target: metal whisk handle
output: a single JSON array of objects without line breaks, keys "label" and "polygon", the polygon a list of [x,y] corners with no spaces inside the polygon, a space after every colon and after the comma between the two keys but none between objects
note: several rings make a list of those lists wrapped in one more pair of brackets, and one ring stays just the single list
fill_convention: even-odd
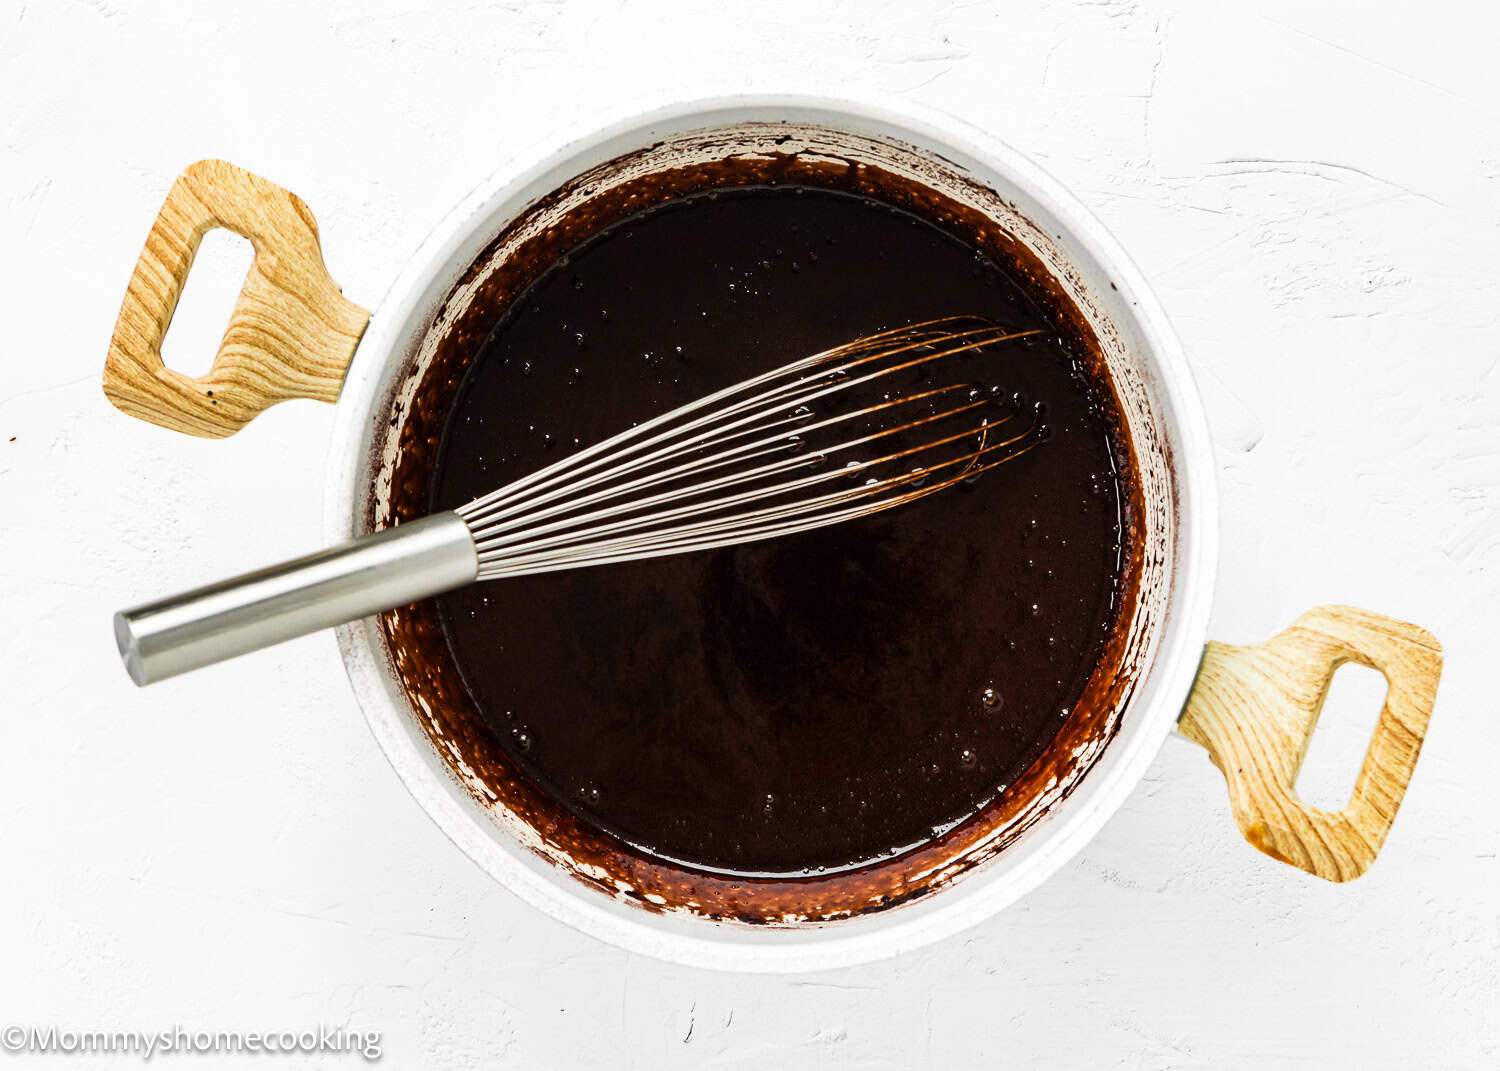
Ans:
[{"label": "metal whisk handle", "polygon": [[127,671],[137,685],[145,685],[303,635],[441,593],[476,581],[479,561],[469,527],[457,513],[445,512],[376,532],[343,545],[117,613],[114,618],[115,637]]}]

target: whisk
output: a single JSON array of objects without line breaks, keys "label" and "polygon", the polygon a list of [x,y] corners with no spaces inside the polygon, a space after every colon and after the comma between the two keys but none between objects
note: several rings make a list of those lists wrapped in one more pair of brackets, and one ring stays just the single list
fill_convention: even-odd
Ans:
[{"label": "whisk", "polygon": [[115,614],[118,647],[131,678],[140,686],[289,639],[485,580],[660,557],[788,535],[873,514],[935,493],[1020,456],[1047,437],[1034,412],[983,380],[984,362],[963,362],[997,345],[1031,335],[972,317],[949,317],[873,334],[753,377],[623,431],[457,508],[397,525],[330,549]]}]

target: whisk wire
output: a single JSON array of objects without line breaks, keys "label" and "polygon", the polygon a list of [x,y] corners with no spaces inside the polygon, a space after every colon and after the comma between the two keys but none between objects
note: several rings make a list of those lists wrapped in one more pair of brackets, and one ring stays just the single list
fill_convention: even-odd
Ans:
[{"label": "whisk wire", "polygon": [[[866,488],[852,488],[788,504],[741,514],[732,525],[717,519],[663,529],[660,522],[690,512],[686,510],[655,514],[624,526],[619,524],[591,529],[588,553],[581,553],[572,544],[570,535],[529,544],[525,554],[505,558],[504,568],[487,576],[518,575],[586,565],[661,556],[691,549],[706,549],[773,537],[875,513],[896,504],[949,487],[1021,455],[1029,446],[983,466],[966,465],[984,454],[1011,446],[1027,437],[1029,429],[1006,440],[941,463],[934,468],[966,464],[962,470],[928,487],[884,501],[871,501]],[[715,502],[710,507],[690,510],[696,513],[732,509],[752,500],[802,486],[825,477],[812,477],[766,492],[752,492]],[[857,501],[861,504],[822,513],[817,524],[775,523],[822,510],[827,506]],[[930,476],[930,469],[885,480],[887,489],[912,484]],[[598,536],[623,528],[652,528],[644,534],[625,539],[597,540]]]},{"label": "whisk wire", "polygon": [[[929,329],[940,320],[884,332],[823,352],[734,385],[637,426],[549,466],[470,503],[461,511],[476,524],[491,524],[510,514],[521,512],[532,518],[538,505],[564,497],[571,499],[578,491],[653,463],[683,446],[672,442],[704,426],[722,422],[758,405],[759,412],[728,422],[721,430],[732,430],[768,414],[777,414],[871,380],[988,344],[1037,333],[1033,331],[1006,334],[999,326],[980,321],[982,326],[963,332],[943,332]],[[937,340],[969,340],[963,345],[881,369],[858,378],[828,384],[828,378],[846,374],[849,368],[899,355]],[[829,362],[875,348],[873,355],[853,359],[824,373],[814,381],[806,377],[716,409],[715,405],[734,395]],[[637,443],[629,442],[633,438],[706,408],[708,413]],[[877,342],[895,336],[906,336],[905,345],[877,348]],[[656,445],[655,452],[630,460],[632,454]],[[816,385],[804,395],[796,396],[811,380]]]},{"label": "whisk wire", "polygon": [[[863,516],[939,491],[1021,455],[1039,440],[1034,424],[1010,435],[997,430],[1019,414],[1012,409],[993,421],[977,413],[994,405],[990,392],[968,381],[886,394],[845,412],[833,412],[843,399],[901,372],[925,378],[935,362],[1038,333],[1013,331],[970,317],[950,317],[880,332],[736,384],[586,448],[457,509],[473,535],[483,579],[646,558],[785,535]],[[955,456],[930,459],[916,468],[829,492],[815,490],[829,481],[850,478],[970,440]],[[829,460],[954,419],[961,426],[908,445],[898,441],[875,457],[856,457],[840,469]],[[959,391],[965,400],[953,406],[943,400]]]},{"label": "whisk wire", "polygon": [[[711,512],[717,512],[768,497],[782,495],[828,480],[851,476],[875,464],[894,460],[973,436],[973,431],[968,430],[867,461],[851,462],[855,469],[821,472],[784,483],[720,499],[714,499],[600,527],[594,523],[621,514],[637,514],[650,507],[758,481],[781,472],[817,464],[816,459],[805,457],[785,458],[710,481],[625,502],[524,531],[507,538],[486,537],[480,550],[490,552],[518,539],[588,524],[593,537]],[[971,404],[918,420],[899,429],[888,429],[831,447],[820,458],[923,424],[979,407],[982,403]],[[818,501],[835,501],[868,493],[864,488],[852,488],[802,506],[803,510],[814,508]],[[614,488],[589,497],[593,500],[617,498]],[[555,545],[560,539],[538,541],[537,547]],[[851,419],[859,414],[852,414],[838,419]],[[731,464],[726,460],[711,468]],[[762,451],[749,456],[761,456],[768,451]]]},{"label": "whisk wire", "polygon": [[[627,511],[634,512],[653,505],[753,481],[785,471],[824,464],[831,455],[985,405],[982,400],[843,442],[810,456],[807,452],[745,469],[743,463],[765,456],[785,453],[799,448],[782,436],[767,437],[715,455],[686,462],[662,473],[645,476],[544,510],[529,512],[522,519],[488,528],[485,541],[487,549],[503,545],[507,540],[494,538],[504,531],[561,513],[569,514],[578,508],[635,494],[639,491],[684,477],[737,465],[727,476],[641,498],[633,497],[613,508],[571,516],[565,524],[572,527]],[[914,402],[958,388],[944,388],[913,395],[808,425],[803,420],[801,430],[809,433],[885,409]],[[857,463],[860,468],[923,450],[930,449],[973,434],[967,431],[871,461]],[[776,494],[792,487],[834,478],[845,472],[828,472],[819,474],[802,483],[767,489],[761,494]],[[559,528],[558,523],[526,529],[539,534]]]}]

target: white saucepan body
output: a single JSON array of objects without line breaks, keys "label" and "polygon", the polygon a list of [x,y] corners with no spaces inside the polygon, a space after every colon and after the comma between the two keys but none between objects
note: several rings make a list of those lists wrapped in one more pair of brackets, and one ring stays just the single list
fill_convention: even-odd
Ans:
[{"label": "white saucepan body", "polygon": [[1162,531],[1154,546],[1154,578],[1142,597],[1159,603],[1137,678],[1113,736],[1076,785],[1016,841],[951,884],[891,909],[815,925],[751,926],[675,913],[654,913],[586,885],[527,846],[475,798],[431,740],[391,667],[380,628],[372,618],[340,627],[338,643],[356,696],[380,745],[410,792],[453,842],[496,880],[542,911],[621,948],[698,967],[733,970],[792,971],[832,968],[888,957],[946,937],[996,913],[1041,883],[1088,843],[1140,780],[1178,718],[1196,675],[1204,644],[1217,554],[1216,476],[1203,411],[1179,342],[1140,273],[1096,218],[1056,181],[1003,141],[946,116],[893,105],[799,97],[753,96],[684,103],[608,124],[481,184],[430,236],[400,274],[374,316],[355,356],[339,401],[327,480],[324,535],[330,544],[368,531],[379,474],[379,435],[389,426],[391,403],[450,292],[466,270],[518,214],[571,179],[599,165],[689,131],[776,122],[802,129],[825,128],[909,146],[996,195],[1029,223],[1098,322],[1107,322],[1119,363],[1147,411],[1159,449]]}]

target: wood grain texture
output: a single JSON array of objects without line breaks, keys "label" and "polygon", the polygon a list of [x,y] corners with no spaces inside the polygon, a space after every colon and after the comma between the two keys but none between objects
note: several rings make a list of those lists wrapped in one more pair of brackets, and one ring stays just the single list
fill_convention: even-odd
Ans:
[{"label": "wood grain texture", "polygon": [[[224,161],[204,160],[189,166],[175,181],[150,232],[130,281],[110,345],[103,378],[105,396],[123,412],[161,426],[202,437],[230,436],[271,405],[296,397],[335,402],[348,364],[369,319],[369,313],[343,296],[324,266],[316,222],[306,204],[290,192]],[[197,379],[165,367],[160,349],[204,233],[221,226],[249,239],[255,256],[210,371]]]},{"label": "wood grain texture", "polygon": [[[1262,644],[1243,647],[1209,642],[1197,681],[1178,726],[1180,732],[1206,748],[1226,779],[1237,824],[1245,838],[1262,852],[1330,881],[1344,882],[1362,875],[1375,860],[1400,806],[1419,755],[1436,694],[1442,663],[1442,647],[1429,633],[1413,625],[1354,608],[1327,605],[1304,613],[1291,627]],[[1336,669],[1351,660],[1380,671],[1389,683],[1386,699],[1347,808],[1335,814],[1308,806],[1295,793],[1295,783]]]}]

